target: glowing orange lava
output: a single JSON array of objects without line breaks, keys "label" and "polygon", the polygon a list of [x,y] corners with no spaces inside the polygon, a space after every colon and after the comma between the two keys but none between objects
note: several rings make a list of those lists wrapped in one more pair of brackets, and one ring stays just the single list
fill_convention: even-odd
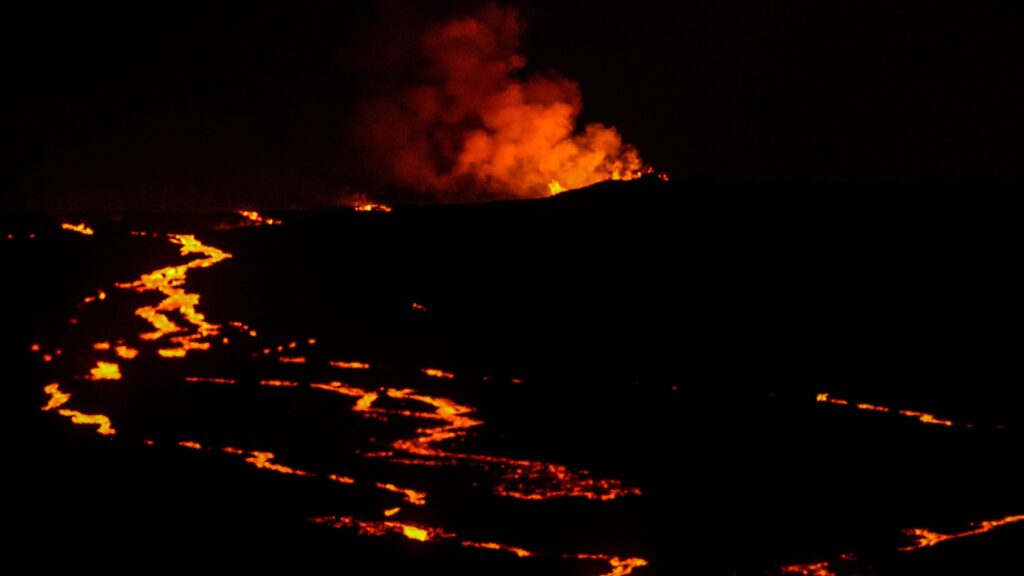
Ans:
[{"label": "glowing orange lava", "polygon": [[333,361],[329,362],[330,366],[343,369],[356,369],[363,370],[370,369],[371,365],[367,363],[360,362],[354,361],[350,362],[346,361]]},{"label": "glowing orange lava", "polygon": [[88,378],[92,380],[118,380],[122,377],[118,363],[99,361],[96,366],[90,370],[90,375]]},{"label": "glowing orange lava", "polygon": [[[888,407],[864,403],[851,404],[858,410],[888,413],[895,413],[907,417],[915,419],[923,423],[928,424],[940,425],[950,427],[956,425],[953,421],[939,418],[931,414],[917,411],[907,410],[896,410]],[[850,406],[851,402],[847,400],[832,397],[827,393],[819,393],[816,397],[816,402],[844,406]],[[966,427],[972,427],[968,423]]]},{"label": "glowing orange lava", "polygon": [[69,393],[65,393],[60,390],[58,383],[53,383],[44,387],[44,392],[50,396],[49,401],[42,408],[43,411],[48,411],[66,404],[70,400],[71,396]]},{"label": "glowing orange lava", "polygon": [[80,234],[90,236],[94,235],[94,231],[84,223],[77,224],[65,223],[61,224],[62,229],[69,231],[75,232]]},{"label": "glowing orange lava", "polygon": [[504,551],[510,552],[521,558],[534,556],[534,553],[526,549],[515,547],[493,542],[485,542],[463,541],[460,543],[465,547]]},{"label": "glowing orange lava", "polygon": [[[98,414],[85,414],[76,410],[62,408],[57,411],[62,416],[69,418],[75,424],[94,425],[98,426],[96,432],[102,435],[114,435],[116,432],[112,427],[110,419],[106,415]],[[70,393],[66,393],[61,391],[57,382],[44,387],[44,391],[50,397],[46,405],[41,408],[44,411],[49,411],[64,405],[69,401],[71,397]]]},{"label": "glowing orange lava", "polygon": [[438,539],[455,537],[441,529],[415,524],[388,520],[384,521],[361,521],[345,516],[330,516],[310,519],[313,523],[329,525],[334,528],[355,527],[360,535],[381,536],[388,534],[398,534],[412,540],[423,542]]},{"label": "glowing orange lava", "polygon": [[227,384],[235,384],[238,382],[234,379],[226,378],[202,377],[187,377],[185,379],[187,382],[198,383]]},{"label": "glowing orange lava", "polygon": [[426,499],[427,493],[409,489],[401,488],[393,484],[387,483],[377,483],[376,486],[381,489],[397,493],[402,494],[407,502],[414,505],[421,506],[426,505]]},{"label": "glowing orange lava", "polygon": [[827,562],[821,562],[810,564],[803,564],[784,566],[780,568],[780,574],[796,575],[801,576],[836,576],[834,572],[830,569],[830,564]]},{"label": "glowing orange lava", "polygon": [[611,571],[603,574],[600,576],[625,576],[632,573],[635,569],[649,565],[645,559],[636,557],[630,558],[622,558],[615,556],[600,554],[577,554],[575,555],[566,555],[566,557],[571,558],[591,560],[599,560],[607,562],[612,567]]},{"label": "glowing orange lava", "polygon": [[[409,388],[381,388],[366,389],[335,381],[309,384],[309,389],[326,391],[349,398],[352,411],[363,417],[385,421],[411,419],[425,424],[397,439],[389,438],[388,450],[361,454],[367,457],[387,458],[394,464],[430,466],[472,465],[494,473],[501,481],[493,488],[496,495],[528,500],[568,497],[607,500],[640,493],[616,480],[591,478],[587,470],[575,471],[558,464],[452,451],[444,446],[465,437],[470,429],[483,425],[483,421],[470,416],[474,409],[448,398],[423,394]],[[204,244],[191,235],[167,235],[183,256],[198,256],[182,264],[163,267],[116,287],[141,293],[160,293],[161,301],[135,309],[135,314],[150,324],[151,330],[138,334],[141,340],[154,342],[158,358],[179,359],[193,351],[210,349],[213,343],[230,344],[220,332],[221,327],[208,321],[198,309],[201,295],[185,290],[189,271],[210,267],[231,257],[227,252]],[[312,520],[337,527],[355,527],[360,534],[379,536],[391,534],[422,542],[456,537],[440,528],[391,520],[403,507],[384,507],[384,521],[359,521],[343,515]],[[182,448],[238,457],[257,469],[290,476],[319,477],[340,484],[357,484],[353,477],[304,470],[278,463],[274,452],[225,447],[205,447],[195,440],[182,440],[176,444]],[[41,409],[57,412],[77,424],[95,425],[98,434],[114,435],[109,417],[101,414],[86,414],[66,407],[73,397],[54,383],[43,388],[49,399]],[[600,554],[567,555],[569,558],[606,561],[612,568],[605,576],[624,576],[647,561]],[[427,506],[427,493],[371,478],[364,485],[400,495],[403,501],[414,506]],[[263,349],[267,356],[275,348],[278,361],[284,364],[307,364],[307,356],[299,356],[302,343],[317,344],[315,337]],[[93,343],[92,349],[108,358],[112,351],[125,361],[138,357],[139,350],[116,338]],[[522,558],[537,555],[533,551],[493,541],[466,540],[459,542],[463,547],[507,552]],[[121,380],[120,364],[97,360],[85,380]],[[276,379],[253,379],[263,386],[308,390],[299,381]],[[231,377],[176,376],[189,383],[237,384]],[[356,361],[335,361],[328,364],[336,369],[369,370],[371,364]],[[453,380],[454,373],[428,367],[420,372],[431,378]],[[256,330],[240,322],[230,322],[233,327],[256,338]],[[244,217],[262,224],[280,223],[253,213]],[[42,345],[34,344],[31,350],[42,354]],[[93,300],[106,299],[102,290]],[[289,356],[280,356],[286,350],[297,350]],[[428,309],[414,303],[415,310]]]},{"label": "glowing orange lava", "polygon": [[948,541],[978,535],[989,532],[997,528],[1019,522],[1024,522],[1024,515],[1014,515],[999,519],[972,523],[970,529],[963,532],[948,534],[922,528],[905,529],[903,533],[914,539],[914,543],[905,547],[899,548],[900,551],[911,551],[933,546]]},{"label": "glowing orange lava", "polygon": [[278,220],[271,218],[262,216],[261,214],[255,211],[243,211],[238,212],[241,216],[258,225],[279,225],[284,223],[280,220]]},{"label": "glowing orange lava", "polygon": [[[155,331],[140,334],[141,339],[154,341],[173,334],[168,340],[177,346],[170,348],[162,348],[157,352],[164,358],[182,358],[191,350],[209,350],[210,344],[204,340],[219,334],[220,326],[207,322],[204,315],[196,310],[201,296],[186,291],[183,287],[189,270],[210,267],[232,256],[218,249],[203,244],[191,235],[170,235],[171,243],[181,245],[181,255],[199,254],[205,257],[182,265],[166,267],[144,275],[136,282],[116,284],[119,288],[130,289],[140,293],[155,291],[164,295],[165,299],[155,306],[145,306],[136,310],[136,314],[151,324]],[[168,313],[176,313],[192,326],[191,332],[181,327],[169,318]]]},{"label": "glowing orange lava", "polygon": [[262,386],[275,387],[282,387],[291,388],[298,387],[299,383],[290,381],[280,380],[261,380],[260,383]]},{"label": "glowing orange lava", "polygon": [[358,212],[379,212],[388,213],[392,212],[392,207],[382,204],[368,202],[364,202],[354,205],[354,210]]},{"label": "glowing orange lava", "polygon": [[129,360],[133,359],[138,356],[138,350],[127,346],[121,345],[115,346],[115,352],[118,357]]},{"label": "glowing orange lava", "polygon": [[433,368],[425,368],[420,371],[430,377],[442,379],[453,379],[456,377],[453,373]]}]

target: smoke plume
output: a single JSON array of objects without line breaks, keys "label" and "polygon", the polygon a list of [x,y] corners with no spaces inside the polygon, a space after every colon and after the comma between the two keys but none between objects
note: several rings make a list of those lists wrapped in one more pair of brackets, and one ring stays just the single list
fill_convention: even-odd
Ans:
[{"label": "smoke plume", "polygon": [[490,5],[471,16],[433,25],[420,38],[417,47],[420,58],[411,82],[406,82],[362,105],[358,131],[372,168],[388,182],[440,200],[454,200],[487,197],[538,197],[611,179],[631,179],[646,169],[636,149],[624,142],[615,128],[592,123],[577,132],[576,120],[581,108],[581,95],[576,83],[554,74],[522,75],[526,60],[517,52],[523,25],[516,10]]}]

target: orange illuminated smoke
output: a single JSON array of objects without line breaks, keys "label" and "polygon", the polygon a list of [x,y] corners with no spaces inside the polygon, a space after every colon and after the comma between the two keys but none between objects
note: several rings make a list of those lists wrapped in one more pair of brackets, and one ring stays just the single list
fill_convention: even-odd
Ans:
[{"label": "orange illuminated smoke", "polygon": [[77,224],[65,223],[61,224],[62,229],[69,231],[78,233],[84,235],[90,236],[94,235],[94,231],[89,227],[83,223]]},{"label": "orange illuminated smoke", "polygon": [[901,551],[911,551],[936,545],[948,541],[983,534],[1004,526],[1024,521],[1024,514],[1009,516],[995,520],[990,520],[972,523],[970,529],[962,532],[949,534],[922,528],[905,529],[903,533],[914,539],[914,543],[905,547],[900,548]]},{"label": "orange illuminated smoke", "polygon": [[386,517],[392,517],[399,513],[401,511],[401,507],[393,507],[395,508],[390,508],[383,511],[383,515]]},{"label": "orange illuminated smoke", "polygon": [[524,24],[515,10],[489,4],[472,15],[430,26],[420,40],[418,56],[424,69],[407,76],[414,80],[361,107],[358,137],[374,170],[398,185],[447,201],[490,196],[523,198],[548,196],[555,191],[576,189],[607,180],[630,180],[650,171],[635,148],[625,143],[616,129],[595,122],[577,130],[577,118],[583,106],[578,84],[553,73],[522,75],[527,60],[517,51]]},{"label": "orange illuminated smoke", "polygon": [[255,211],[239,211],[239,215],[258,225],[279,225],[283,223],[282,221],[267,217],[262,216],[261,214]]},{"label": "orange illuminated smoke", "polygon": [[835,572],[831,570],[829,562],[822,562],[810,564],[799,564],[780,567],[780,574],[786,575],[807,576],[836,576]]},{"label": "orange illuminated smoke", "polygon": [[90,370],[90,375],[88,378],[92,380],[118,380],[122,377],[118,363],[99,361],[96,366]]},{"label": "orange illuminated smoke", "polygon": [[[903,416],[915,419],[923,423],[939,425],[950,427],[956,425],[953,421],[939,418],[931,414],[912,410],[898,410],[883,406],[865,403],[861,403],[853,404],[847,400],[832,397],[827,393],[819,393],[816,397],[816,402],[844,406],[852,406],[858,410],[887,413],[894,413]],[[966,427],[972,427],[969,423]]]}]

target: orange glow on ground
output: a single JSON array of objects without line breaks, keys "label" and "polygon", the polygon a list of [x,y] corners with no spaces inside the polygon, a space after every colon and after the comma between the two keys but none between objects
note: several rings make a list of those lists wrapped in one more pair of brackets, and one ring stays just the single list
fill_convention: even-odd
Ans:
[{"label": "orange glow on ground", "polygon": [[972,523],[970,529],[962,532],[947,534],[923,528],[904,529],[904,534],[914,539],[914,543],[905,547],[899,548],[900,551],[911,551],[933,546],[948,541],[983,534],[1004,526],[1024,521],[1024,515],[1006,516],[1001,519],[984,521]]},{"label": "orange glow on ground", "polygon": [[66,223],[62,223],[61,228],[65,230],[78,233],[83,235],[90,236],[94,235],[94,231],[84,223],[76,224]]},{"label": "orange glow on ground", "polygon": [[411,305],[412,310],[420,311],[424,312],[429,311],[429,307],[426,306],[415,302],[414,301]]},{"label": "orange glow on ground", "polygon": [[92,345],[92,349],[99,351],[103,351],[110,350],[111,346],[109,342],[98,342]]},{"label": "orange glow on ground", "polygon": [[118,380],[122,377],[118,363],[107,362],[99,361],[97,366],[91,369],[88,379],[95,380]]},{"label": "orange glow on ground", "polygon": [[280,363],[299,364],[306,364],[306,357],[279,357],[278,359]]},{"label": "orange glow on ground", "polygon": [[203,446],[197,442],[191,441],[181,441],[177,443],[179,446],[195,450],[202,450]]},{"label": "orange glow on ground", "polygon": [[397,514],[401,511],[401,507],[393,507],[395,508],[390,508],[383,511],[383,515],[386,517],[392,517]]}]

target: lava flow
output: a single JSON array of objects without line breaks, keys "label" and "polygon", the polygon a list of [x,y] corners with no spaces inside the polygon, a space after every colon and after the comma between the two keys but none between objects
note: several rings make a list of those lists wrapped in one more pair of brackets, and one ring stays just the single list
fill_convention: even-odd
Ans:
[{"label": "lava flow", "polygon": [[170,235],[171,242],[181,245],[181,255],[200,254],[206,257],[194,260],[186,264],[166,267],[144,275],[136,282],[117,284],[119,288],[130,289],[140,293],[156,291],[164,295],[165,299],[155,306],[145,306],[136,310],[136,314],[151,324],[155,330],[139,335],[145,341],[155,341],[172,334],[179,334],[185,330],[167,316],[175,311],[194,327],[190,333],[172,336],[169,341],[177,346],[159,349],[157,353],[166,358],[182,358],[191,350],[207,350],[211,345],[204,340],[219,334],[219,326],[206,321],[205,316],[197,311],[200,295],[186,291],[183,287],[189,270],[199,268],[208,268],[232,256],[218,249],[204,245],[192,235]]},{"label": "lava flow", "polygon": [[780,574],[786,575],[807,576],[836,576],[835,572],[831,570],[829,562],[818,562],[820,563],[807,564],[791,565],[780,568]]},{"label": "lava flow", "polygon": [[108,416],[101,414],[86,414],[79,411],[60,407],[65,405],[71,399],[71,394],[60,390],[59,384],[55,383],[45,386],[43,391],[49,396],[49,400],[41,409],[44,411],[49,411],[59,407],[58,414],[68,418],[75,424],[92,425],[97,425],[97,433],[103,435],[113,435],[117,432],[111,427],[111,422]]},{"label": "lava flow", "polygon": [[[891,413],[914,419],[926,424],[932,424],[950,427],[956,425],[953,421],[939,418],[932,414],[910,410],[898,410],[883,406],[866,403],[853,403],[844,399],[834,398],[826,393],[819,393],[816,398],[816,402],[844,406],[849,406],[859,410],[886,413]],[[973,427],[969,424],[966,424],[967,427]]]},{"label": "lava flow", "polygon": [[65,223],[61,225],[62,229],[69,231],[78,233],[83,235],[90,236],[94,235],[94,230],[83,223],[75,224]]},{"label": "lava flow", "polygon": [[911,551],[934,546],[947,541],[983,534],[1004,526],[1024,521],[1024,514],[1008,516],[1000,519],[977,522],[971,524],[971,528],[962,532],[948,534],[924,528],[914,528],[904,530],[904,534],[914,539],[914,543],[899,549],[901,551]]},{"label": "lava flow", "polygon": [[[469,430],[482,426],[484,420],[468,416],[476,410],[453,399],[421,393],[411,388],[389,388],[367,389],[339,382],[310,382],[301,378],[285,378],[275,373],[271,378],[240,378],[226,373],[215,376],[179,376],[181,383],[227,385],[257,382],[266,393],[283,394],[325,391],[352,399],[351,412],[392,425],[400,430],[400,438],[392,441],[387,452],[356,452],[367,458],[385,458],[389,465],[442,466],[470,465],[496,471],[498,481],[493,491],[496,496],[524,500],[576,497],[599,501],[640,494],[638,489],[624,487],[619,480],[591,478],[587,471],[573,471],[561,464],[453,451],[444,446],[467,436]],[[215,340],[227,348],[233,340],[221,334],[221,325],[211,322],[198,310],[200,295],[185,288],[189,271],[215,266],[233,255],[198,241],[195,236],[171,234],[165,237],[180,248],[181,256],[198,255],[186,263],[162,267],[131,282],[115,284],[119,288],[140,294],[159,293],[161,301],[136,307],[134,313],[148,323],[152,329],[130,337],[97,339],[87,346],[89,373],[72,376],[79,385],[107,389],[127,377],[117,359],[131,361],[143,353],[152,353],[155,362],[180,362],[192,352],[210,350]],[[280,464],[275,452],[226,446],[210,448],[193,439],[180,439],[176,445],[187,449],[240,458],[247,464],[259,470],[321,482],[368,487],[400,496],[406,504],[428,510],[429,492],[395,484],[384,477],[360,481],[350,476]],[[441,528],[389,519],[403,510],[392,502],[382,512],[388,520],[362,521],[343,516],[317,518],[312,521],[337,527],[354,527],[362,535],[380,536],[394,534],[419,542],[455,539],[455,534]],[[108,415],[89,414],[66,407],[73,397],[54,382],[43,389],[48,398],[41,410],[54,411],[76,424],[93,425],[101,436],[116,434]],[[255,358],[275,353],[278,369],[316,369],[305,355],[299,356],[300,342],[293,341],[250,354]],[[625,576],[648,561],[598,553],[576,554],[549,554],[555,557],[608,563],[612,570],[606,576]],[[540,554],[535,551],[486,539],[460,540],[461,547],[510,553],[522,559]],[[372,369],[369,363],[357,361],[331,361],[320,367],[362,372]],[[429,367],[419,371],[420,376],[456,382],[455,373]],[[253,339],[258,337],[257,331],[243,322],[231,321],[226,324]],[[30,348],[47,362],[62,354],[58,348],[48,353],[40,343]],[[431,422],[407,435],[405,425],[408,420]],[[156,443],[133,430],[127,435],[150,447]],[[84,306],[108,299],[101,290],[98,296],[85,299]],[[272,225],[275,221],[246,215],[251,221]],[[304,340],[311,347],[318,342],[314,337]]]}]

